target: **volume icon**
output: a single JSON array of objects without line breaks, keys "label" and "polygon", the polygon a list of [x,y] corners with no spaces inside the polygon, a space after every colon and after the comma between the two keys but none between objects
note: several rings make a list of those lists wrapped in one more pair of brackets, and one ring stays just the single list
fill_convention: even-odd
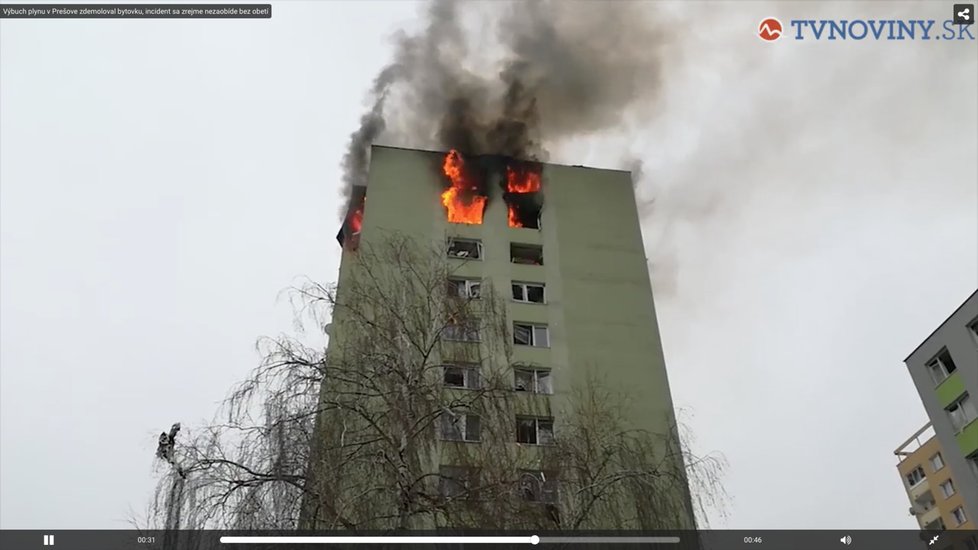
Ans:
[{"label": "volume icon", "polygon": [[840,538],[840,542],[846,545],[850,545],[852,541],[852,540],[851,536],[847,535]]}]

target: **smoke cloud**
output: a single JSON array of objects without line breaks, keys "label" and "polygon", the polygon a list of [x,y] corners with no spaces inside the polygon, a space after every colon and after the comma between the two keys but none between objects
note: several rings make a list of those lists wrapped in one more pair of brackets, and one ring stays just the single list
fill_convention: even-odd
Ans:
[{"label": "smoke cloud", "polygon": [[397,36],[394,60],[377,77],[370,96],[373,103],[361,120],[361,126],[352,134],[344,163],[344,192],[348,197],[350,186],[365,184],[369,147],[380,138],[410,147],[460,150],[468,154],[498,154],[530,160],[548,161],[550,150],[565,140],[593,134],[620,126],[624,115],[654,104],[660,87],[662,56],[670,34],[650,17],[648,5],[632,2],[615,3],[612,9],[602,3],[543,1],[483,5],[484,13],[469,13],[478,18],[478,26],[491,29],[491,49],[499,54],[496,59],[477,59],[475,54],[484,54],[485,47],[477,47],[478,31],[465,28],[461,4],[446,0],[435,0],[426,9],[423,30],[417,34]]}]

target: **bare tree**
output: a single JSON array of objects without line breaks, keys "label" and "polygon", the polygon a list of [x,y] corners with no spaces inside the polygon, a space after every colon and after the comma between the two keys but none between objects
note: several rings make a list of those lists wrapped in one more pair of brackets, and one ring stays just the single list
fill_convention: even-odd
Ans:
[{"label": "bare tree", "polygon": [[345,253],[344,262],[352,264],[338,285],[326,286],[310,282],[291,290],[298,319],[330,333],[329,352],[302,344],[295,336],[259,341],[264,359],[254,373],[229,396],[219,421],[182,440],[171,450],[177,468],[161,481],[152,512],[157,524],[191,527],[254,529],[415,529],[441,527],[601,529],[632,528],[693,528],[693,515],[724,504],[721,457],[697,457],[681,444],[675,424],[658,434],[636,429],[630,419],[628,396],[605,388],[595,378],[551,392],[514,391],[513,339],[503,299],[487,282],[461,276],[468,273],[465,262],[447,261],[445,247],[421,245],[407,236],[392,234]]}]

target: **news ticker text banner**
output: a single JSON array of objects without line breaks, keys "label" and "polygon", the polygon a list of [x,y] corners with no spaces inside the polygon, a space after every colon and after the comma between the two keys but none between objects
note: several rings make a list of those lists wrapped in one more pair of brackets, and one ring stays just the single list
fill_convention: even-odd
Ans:
[{"label": "news ticker text banner", "polygon": [[2,3],[0,7],[0,18],[19,19],[243,19],[264,19],[271,18],[271,4],[10,4]]}]

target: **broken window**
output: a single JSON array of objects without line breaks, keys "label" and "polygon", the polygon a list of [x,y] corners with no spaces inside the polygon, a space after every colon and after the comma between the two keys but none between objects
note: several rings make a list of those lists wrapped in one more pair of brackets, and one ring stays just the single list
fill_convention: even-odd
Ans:
[{"label": "broken window", "polygon": [[511,244],[511,262],[519,264],[539,265],[543,265],[543,255],[542,246],[538,245],[518,244]]},{"label": "broken window", "polygon": [[549,503],[552,504],[557,502],[558,498],[558,486],[556,477],[553,472],[547,472],[530,470],[520,471],[519,490],[520,496],[524,501],[531,502]]},{"label": "broken window", "polygon": [[514,323],[514,344],[538,347],[549,347],[549,334],[548,327],[544,325],[524,323]]},{"label": "broken window", "polygon": [[554,443],[554,424],[552,418],[517,417],[517,442],[520,443],[536,445],[549,445]]},{"label": "broken window", "polygon": [[455,297],[466,299],[479,299],[481,296],[481,280],[477,280],[457,278],[451,278],[448,282],[449,295]]},{"label": "broken window", "polygon": [[463,364],[451,364],[443,366],[443,382],[446,387],[473,389],[478,389],[480,385],[479,371],[477,365]]},{"label": "broken window", "polygon": [[542,394],[552,394],[553,392],[551,371],[546,369],[514,368],[515,378],[515,390]]},{"label": "broken window", "polygon": [[470,239],[455,239],[453,238],[448,240],[448,256],[454,258],[482,260],[482,245],[481,241]]},{"label": "broken window", "polygon": [[473,467],[455,466],[441,466],[439,469],[439,493],[442,497],[451,498],[473,498],[476,496],[475,492],[478,486],[479,469]]},{"label": "broken window", "polygon": [[926,364],[934,383],[938,384],[948,377],[952,373],[956,371],[956,366],[946,348],[940,351],[933,359]]},{"label": "broken window", "polygon": [[542,283],[530,283],[512,282],[512,294],[515,301],[527,303],[545,303],[544,292],[545,285]]},{"label": "broken window", "polygon": [[467,342],[476,342],[480,341],[479,326],[479,320],[474,318],[464,319],[454,319],[450,318],[443,330],[443,336],[445,340]]},{"label": "broken window", "polygon": [[479,442],[481,435],[481,420],[479,416],[472,414],[460,413],[453,411],[445,411],[441,417],[441,439],[451,441]]},{"label": "broken window", "polygon": [[507,204],[508,216],[508,226],[513,227],[521,227],[539,229],[543,196],[541,192],[542,186],[542,165],[534,163],[521,163],[512,164],[506,167],[504,186],[504,200]]},{"label": "broken window", "polygon": [[539,203],[540,197],[538,193],[531,194],[508,194],[506,198],[508,213],[508,225],[511,227],[537,229],[541,227],[541,217],[542,205]]},{"label": "broken window", "polygon": [[945,409],[949,417],[951,424],[957,434],[978,417],[975,406],[968,393],[966,391],[961,397]]}]

